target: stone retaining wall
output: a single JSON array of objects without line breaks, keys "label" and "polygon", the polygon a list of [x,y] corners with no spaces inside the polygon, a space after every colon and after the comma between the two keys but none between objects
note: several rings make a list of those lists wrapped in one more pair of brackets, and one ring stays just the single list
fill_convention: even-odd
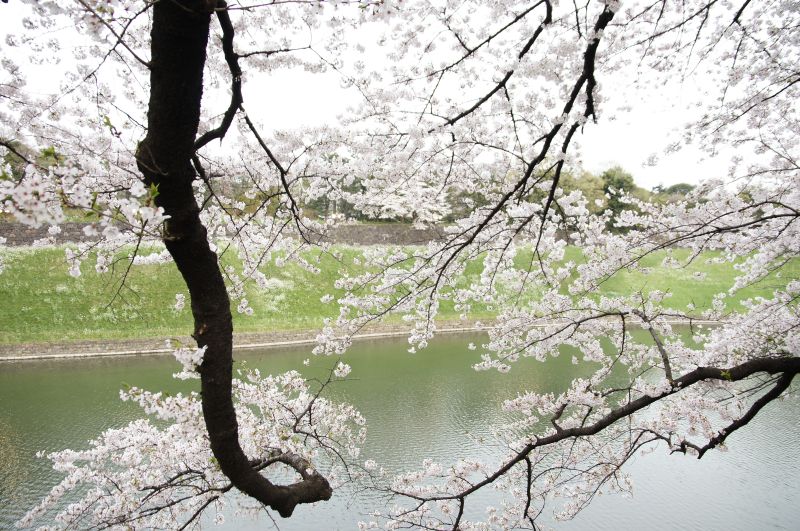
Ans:
[{"label": "stone retaining wall", "polygon": [[431,241],[444,239],[444,231],[440,228],[417,229],[407,224],[395,223],[387,223],[385,224],[363,224],[343,225],[336,227],[332,234],[331,242],[352,245],[379,245],[383,244],[400,245],[416,245],[425,244]]},{"label": "stone retaining wall", "polygon": [[[415,245],[422,244],[443,238],[443,231],[437,228],[423,229],[415,229],[410,224],[396,223],[387,223],[383,224],[364,224],[342,225],[335,228],[330,239],[334,243],[338,243],[350,245],[378,245],[383,244],[406,245]],[[35,241],[49,237],[47,226],[36,228],[13,222],[0,222],[0,237],[6,238],[6,246],[26,246],[33,245]],[[88,225],[82,222],[67,222],[59,225],[61,232],[54,237],[55,243],[60,244],[85,241],[87,238],[82,230]]]},{"label": "stone retaining wall", "polygon": [[[49,237],[48,226],[44,226],[37,228],[19,223],[9,222],[0,222],[0,237],[6,238],[6,246],[25,246],[32,245],[36,241]],[[54,237],[56,244],[85,241],[86,237],[82,230],[88,225],[82,222],[66,222],[59,225],[61,232]]]},{"label": "stone retaining wall", "polygon": [[[167,348],[163,339],[96,340],[84,340],[0,345],[0,363],[42,359],[98,357],[154,354],[168,354],[173,351]],[[320,330],[298,330],[294,331],[276,331],[260,333],[234,333],[234,349],[274,348],[307,345],[310,351]],[[354,337],[357,339],[374,339],[385,337],[409,335],[409,325],[379,324],[370,326]],[[460,333],[477,332],[484,327],[477,327],[475,320],[444,322],[438,328],[438,333]],[[195,345],[189,336],[176,338],[186,345]]]}]

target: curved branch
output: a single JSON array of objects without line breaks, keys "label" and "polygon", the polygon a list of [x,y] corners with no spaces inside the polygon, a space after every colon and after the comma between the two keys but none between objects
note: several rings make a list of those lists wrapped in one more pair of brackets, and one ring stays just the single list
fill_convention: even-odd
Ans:
[{"label": "curved branch", "polygon": [[397,493],[410,498],[426,502],[432,501],[461,499],[496,481],[507,473],[515,466],[526,459],[534,449],[552,445],[567,439],[596,435],[616,422],[684,389],[703,381],[712,380],[731,382],[739,381],[758,373],[781,374],[780,382],[786,382],[786,386],[780,383],[764,397],[775,395],[753,410],[751,407],[752,416],[745,415],[742,425],[746,424],[765,404],[780,395],[788,386],[791,381],[800,371],[800,357],[771,357],[755,359],[727,369],[711,367],[700,367],[681,376],[671,388],[655,396],[644,395],[615,409],[592,424],[558,430],[550,435],[536,439],[521,449],[515,456],[482,480],[473,484],[469,488],[457,493],[425,497],[401,492]]},{"label": "curved branch", "polygon": [[757,400],[753,404],[746,414],[734,421],[716,435],[710,439],[708,443],[701,448],[686,441],[681,442],[681,449],[685,454],[687,446],[697,450],[699,460],[707,451],[716,447],[723,443],[730,434],[749,423],[766,405],[779,397],[782,393],[788,389],[796,373],[785,372],[779,377],[775,386]]},{"label": "curved branch", "polygon": [[231,100],[220,125],[216,128],[202,134],[195,142],[195,150],[199,150],[214,139],[222,139],[226,134],[239,108],[243,102],[243,97],[241,87],[242,72],[238,62],[238,57],[233,48],[234,30],[225,0],[218,1],[216,12],[223,34],[222,39],[222,47],[225,59],[231,75]]},{"label": "curved branch", "polygon": [[176,0],[169,2],[159,2],[154,5],[151,35],[151,88],[148,112],[148,133],[137,149],[137,162],[147,185],[158,185],[157,203],[169,217],[162,237],[189,290],[194,321],[194,337],[199,347],[206,347],[206,353],[199,369],[201,377],[202,407],[211,449],[222,471],[236,488],[286,517],[291,515],[297,504],[329,499],[333,492],[326,479],[312,470],[308,463],[298,458],[284,457],[284,462],[299,472],[302,480],[289,485],[275,485],[255,470],[239,444],[237,420],[232,398],[232,319],[228,294],[216,254],[210,248],[206,229],[200,220],[192,185],[196,173],[191,163],[195,150],[195,137],[199,123],[206,47],[209,34],[210,16],[217,3],[206,0]]},{"label": "curved branch", "polygon": [[3,139],[0,139],[0,147],[4,148],[27,164],[34,165],[40,168],[37,164],[29,159],[24,155],[14,146],[12,142],[7,141]]},{"label": "curved branch", "polygon": [[[514,74],[515,70],[511,68],[504,76],[492,89],[477,101],[474,105],[455,116],[446,120],[444,124],[432,129],[428,132],[432,132],[439,128],[452,125],[472,113],[480,107],[500,90],[505,88],[508,82]],[[543,1],[547,9],[545,17],[534,33],[517,55],[518,60],[522,60],[529,51],[543,31],[545,26],[552,22],[552,6],[549,1]],[[539,2],[530,9],[537,7],[543,2]],[[503,28],[504,30],[514,22]],[[474,52],[474,50],[470,50],[470,54]]]},{"label": "curved branch", "polygon": [[[504,194],[492,209],[465,240],[455,245],[455,249],[438,269],[439,273],[434,289],[438,286],[442,276],[448,267],[463,250],[467,248],[498,214],[512,197],[524,189],[532,177],[535,169],[545,160],[552,144],[563,126],[563,121],[555,124],[543,138],[543,144],[538,154],[528,165],[524,174],[511,190]],[[588,91],[586,108],[583,115],[587,118],[594,115],[594,106],[591,92],[594,85],[594,72],[596,56],[600,41],[599,37],[590,41],[584,53],[583,70],[576,81],[562,110],[562,115],[569,115],[573,108],[585,84]],[[595,35],[600,35],[614,17],[614,11],[606,7],[599,16],[594,26]],[[541,218],[545,219],[548,213],[552,198],[558,185],[558,179],[554,179],[549,192],[550,200],[541,214]],[[577,125],[573,124],[568,133],[562,146],[562,151],[566,152],[573,134],[577,129]],[[532,46],[535,37],[527,43]],[[543,27],[539,26],[537,32]]]},{"label": "curved branch", "polygon": [[132,56],[135,59],[141,64],[147,68],[150,68],[151,63],[140,57],[124,40],[124,34],[127,29],[120,34],[118,34],[110,24],[94,9],[83,0],[78,0],[79,4],[96,18],[117,40],[117,44],[121,44]]}]

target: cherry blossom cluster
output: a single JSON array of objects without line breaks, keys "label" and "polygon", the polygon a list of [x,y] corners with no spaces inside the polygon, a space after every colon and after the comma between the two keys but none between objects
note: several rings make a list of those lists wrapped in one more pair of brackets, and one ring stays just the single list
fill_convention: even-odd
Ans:
[{"label": "cherry blossom cluster", "polygon": [[[254,312],[244,286],[253,281],[267,298],[277,285],[266,270],[292,264],[314,273],[324,252],[345,263],[335,284],[338,312],[318,333],[314,354],[344,354],[356,333],[392,314],[407,324],[410,353],[425,349],[436,333],[441,306],[451,304],[466,322],[483,310],[496,314],[474,356],[474,369],[510,372],[518,365],[567,355],[582,371],[562,393],[543,394],[521,389],[506,400],[494,433],[507,452],[496,462],[423,463],[421,469],[388,479],[376,472],[372,486],[394,495],[396,503],[361,527],[474,529],[536,527],[545,503],[560,497],[557,517],[571,518],[601,491],[631,491],[623,466],[635,453],[654,448],[703,456],[787,390],[798,369],[800,214],[798,83],[800,54],[798,2],[634,1],[407,1],[399,2],[268,2],[214,6],[231,20],[231,30],[215,25],[208,56],[199,136],[215,130],[237,85],[286,67],[336,75],[359,99],[338,124],[274,131],[245,91],[221,143],[202,144],[194,158],[194,193],[212,249],[219,256],[236,252],[239,265],[223,270],[234,306],[242,315]],[[91,213],[100,220],[86,229],[91,240],[67,250],[66,259],[74,277],[88,259],[103,274],[121,253],[132,266],[169,260],[169,254],[140,244],[163,236],[164,212],[154,206],[159,190],[143,185],[136,164],[136,146],[147,131],[149,2],[78,1],[72,9],[55,2],[37,2],[23,23],[27,31],[4,41],[17,52],[0,61],[0,150],[25,158],[24,171],[8,167],[0,184],[3,211],[28,224],[51,224],[51,243],[68,208]],[[54,464],[68,476],[23,523],[56,511],[60,523],[169,527],[163,508],[173,503],[183,518],[221,508],[229,484],[211,459],[198,398],[132,390],[122,394],[167,425],[143,421],[103,434],[87,451],[53,453]],[[652,204],[612,189],[599,208],[613,198],[627,209],[594,214],[586,197],[558,186],[565,172],[579,172],[581,131],[625,111],[635,90],[647,90],[693,72],[709,89],[696,94],[696,118],[666,152],[694,143],[713,154],[726,148],[737,151],[728,180],[708,180],[680,201]],[[364,420],[352,407],[326,402],[296,372],[269,378],[252,371],[234,382],[242,446],[257,468],[290,453],[312,462],[357,460]],[[416,246],[376,246],[348,259],[327,242],[342,215],[311,220],[303,206],[320,199],[346,202],[373,219],[399,219],[442,228],[443,239]],[[669,294],[648,289],[618,294],[603,289],[620,273],[657,274],[643,263],[655,256],[689,282],[709,282],[688,269],[697,261],[727,264],[739,273],[731,285],[715,286],[713,299],[678,308]],[[39,95],[25,89],[27,67],[56,68],[69,61],[57,94]],[[502,502],[486,509],[481,523],[463,517],[476,491],[498,489]],[[179,355],[187,376],[202,362],[202,351],[184,348]],[[761,297],[734,303],[743,289],[781,279]],[[62,495],[86,487],[82,501],[63,509]],[[20,145],[55,153],[55,164],[44,163]],[[222,54],[216,41],[232,36],[235,56]],[[332,369],[331,379],[347,377],[350,368],[342,362]],[[70,35],[52,31],[67,19]],[[321,292],[320,302],[333,303],[334,296]],[[328,438],[340,441],[331,456]]]},{"label": "cherry blossom cluster", "polygon": [[[193,523],[205,509],[215,515],[215,521],[222,522],[226,508],[241,506],[235,511],[242,516],[253,515],[254,508],[240,496],[233,495],[230,482],[221,471],[209,448],[199,395],[195,392],[174,395],[131,388],[120,392],[121,400],[136,403],[147,416],[124,427],[107,430],[82,450],[65,450],[47,455],[56,471],[64,474],[64,479],[35,507],[18,522],[19,527],[28,527],[37,522],[51,520],[53,529],[110,526],[142,528],[167,528]],[[248,457],[259,468],[281,469],[282,456],[292,456],[307,462],[306,474],[318,474],[316,467],[320,467],[334,484],[350,479],[345,463],[357,459],[366,434],[364,417],[349,404],[331,402],[315,391],[296,370],[274,376],[264,376],[254,369],[245,371],[233,382],[241,442]],[[196,369],[204,350],[179,348],[174,354],[184,367],[178,378]],[[340,362],[322,387],[347,376],[350,367]]]}]

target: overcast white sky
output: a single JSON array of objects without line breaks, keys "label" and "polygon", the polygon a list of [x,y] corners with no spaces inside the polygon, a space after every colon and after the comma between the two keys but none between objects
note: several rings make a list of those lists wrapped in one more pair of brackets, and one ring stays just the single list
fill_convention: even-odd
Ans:
[{"label": "overcast white sky", "polygon": [[[659,184],[668,185],[680,182],[697,182],[703,179],[727,176],[729,157],[710,159],[696,147],[685,147],[679,152],[664,156],[663,149],[677,139],[690,116],[686,111],[681,88],[676,82],[675,86],[663,88],[672,96],[664,97],[663,91],[652,91],[647,101],[637,100],[628,102],[632,107],[631,111],[613,120],[604,119],[602,114],[597,124],[588,124],[579,140],[581,144],[581,159],[584,169],[594,173],[600,173],[611,166],[619,165],[632,174],[639,185],[649,189]],[[336,75],[324,75],[294,72],[290,74],[282,73],[272,79],[265,79],[245,86],[245,100],[252,102],[257,98],[247,96],[248,92],[260,95],[259,112],[270,119],[265,125],[280,128],[289,128],[299,125],[312,125],[334,121],[337,114],[344,111],[349,103],[355,103],[359,100],[354,93],[341,89]],[[658,155],[658,163],[650,166],[647,161],[653,154]],[[638,98],[642,95],[631,92],[631,98]],[[694,90],[690,87],[682,90]]]},{"label": "overcast white sky", "polygon": [[[669,185],[678,182],[693,182],[712,177],[724,177],[727,173],[729,157],[706,158],[697,148],[685,148],[679,152],[664,157],[662,149],[676,139],[689,116],[685,111],[684,94],[692,92],[692,87],[682,87],[677,83],[671,87],[663,87],[657,91],[650,91],[645,95],[618,86],[612,90],[617,94],[626,94],[629,98],[630,112],[612,121],[601,115],[599,124],[587,124],[583,135],[578,138],[581,146],[580,160],[586,170],[598,173],[614,165],[620,165],[632,174],[639,185],[649,189],[658,184]],[[245,85],[245,100],[252,111],[256,111],[265,127],[282,129],[305,125],[316,125],[334,121],[337,114],[345,111],[348,105],[357,102],[355,94],[340,88],[339,78],[335,74],[323,75],[304,72],[279,72],[270,79],[261,77]],[[12,0],[11,4],[0,4],[0,54],[4,53],[6,33],[19,31],[22,7]],[[31,79],[31,89],[46,91],[55,86],[52,69],[48,69],[39,79]],[[658,163],[650,166],[647,161],[654,154],[658,155]],[[257,109],[253,108],[256,101],[260,102]]]}]

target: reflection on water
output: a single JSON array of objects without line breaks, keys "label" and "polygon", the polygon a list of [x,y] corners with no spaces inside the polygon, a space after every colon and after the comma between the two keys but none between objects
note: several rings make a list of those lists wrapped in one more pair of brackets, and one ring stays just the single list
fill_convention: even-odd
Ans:
[{"label": "reflection on water", "polygon": [[[466,456],[491,458],[497,451],[476,442],[480,437],[490,441],[490,424],[498,421],[498,403],[524,389],[559,392],[586,367],[572,365],[568,355],[543,363],[525,359],[508,374],[476,373],[469,366],[477,360],[477,353],[466,350],[466,344],[481,338],[444,336],[420,353],[411,356],[403,339],[357,343],[347,357],[354,379],[331,389],[333,398],[352,402],[368,419],[369,432],[363,458],[373,458],[391,472],[416,468],[426,456],[447,463]],[[668,456],[661,452],[635,459],[630,467],[636,486],[632,500],[614,496],[601,497],[574,521],[556,525],[564,529],[793,529],[800,520],[800,452],[795,451],[800,435],[800,402],[795,398],[770,405],[755,422],[729,438],[729,453],[711,452],[701,461],[685,456]],[[174,392],[195,389],[198,383],[172,380],[178,364],[166,356],[110,359],[30,362],[0,365],[0,529],[6,529],[58,481],[45,459],[35,459],[35,453],[79,446],[105,429],[120,426],[141,415],[137,406],[118,400],[118,390],[125,384]],[[349,529],[378,502],[369,496],[338,492],[332,501],[299,508],[291,519],[279,522],[281,530]],[[311,367],[304,367],[301,361],[309,356],[309,347],[239,353],[236,359],[269,374],[296,368],[308,376],[321,375],[335,360],[312,358]],[[223,529],[254,529],[272,525],[266,517],[255,523],[229,516]],[[473,515],[480,515],[491,491],[473,500]]]}]

